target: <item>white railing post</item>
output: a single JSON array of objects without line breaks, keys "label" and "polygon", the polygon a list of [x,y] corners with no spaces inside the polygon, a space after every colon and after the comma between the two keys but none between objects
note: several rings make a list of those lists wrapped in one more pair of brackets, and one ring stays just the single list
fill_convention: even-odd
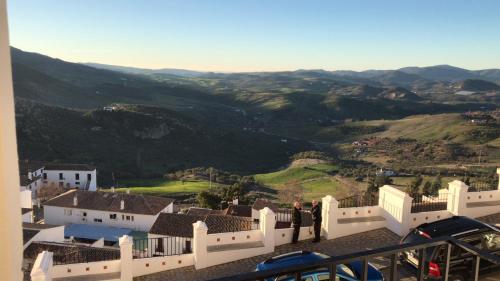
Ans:
[{"label": "white railing post", "polygon": [[31,272],[30,274],[31,278],[32,281],[51,281],[52,279],[51,275],[53,263],[53,252],[44,251],[40,253],[39,253],[36,259]]},{"label": "white railing post", "polygon": [[450,182],[448,189],[449,190],[447,210],[456,216],[461,215],[465,215],[467,207],[467,198],[468,186],[464,183],[455,179],[454,181]]},{"label": "white railing post", "polygon": [[408,194],[393,187],[389,185],[385,185],[379,188],[379,206],[383,211],[382,215],[383,215],[387,222],[387,226],[390,230],[399,235],[405,235],[409,230],[411,222],[411,207],[413,198],[411,198]]},{"label": "white railing post", "polygon": [[327,239],[331,239],[335,238],[335,231],[337,227],[338,213],[339,213],[338,206],[338,201],[330,195],[326,195],[322,200],[322,228],[323,236]]},{"label": "white railing post", "polygon": [[203,221],[198,221],[195,223],[193,223],[193,243],[194,265],[196,269],[204,268],[208,266],[208,253],[207,249],[208,229],[207,225]]},{"label": "white railing post", "polygon": [[499,175],[498,188],[499,191],[500,189],[500,167],[498,168],[497,169],[496,173],[497,171],[497,175]]},{"label": "white railing post", "polygon": [[132,254],[133,241],[132,237],[128,236],[129,235],[125,235],[120,238],[119,237],[120,255],[120,262],[121,274],[120,281],[133,281],[133,252]]},{"label": "white railing post", "polygon": [[260,210],[259,227],[262,234],[264,246],[265,246],[267,251],[272,252],[274,251],[275,243],[275,237],[276,215],[270,208],[266,207]]}]

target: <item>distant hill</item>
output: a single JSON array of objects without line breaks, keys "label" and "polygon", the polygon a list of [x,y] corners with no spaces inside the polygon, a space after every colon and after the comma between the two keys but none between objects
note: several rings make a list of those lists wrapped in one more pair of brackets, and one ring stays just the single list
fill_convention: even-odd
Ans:
[{"label": "distant hill", "polygon": [[477,79],[467,79],[458,84],[461,90],[470,91],[475,91],[473,92],[480,91],[478,92],[487,91],[496,91],[500,90],[500,86],[498,84],[491,82],[483,80]]},{"label": "distant hill", "polygon": [[115,111],[94,110],[83,112],[35,103],[18,98],[16,105],[18,143],[20,158],[24,159],[81,163],[92,163],[98,166],[101,178],[109,182],[112,172],[121,177],[143,177],[160,176],[169,171],[201,166],[212,166],[230,171],[248,173],[274,169],[288,163],[290,155],[309,148],[308,143],[290,140],[285,143],[278,137],[256,133],[244,133],[239,131],[216,129],[175,112],[163,108],[137,105],[117,105]]},{"label": "distant hill", "polygon": [[198,77],[206,73],[204,72],[181,69],[171,68],[151,69],[120,66],[104,64],[96,63],[81,63],[84,65],[92,67],[99,69],[103,69],[121,72],[132,74],[141,74],[145,75],[158,74],[163,74],[179,76],[184,77]]}]

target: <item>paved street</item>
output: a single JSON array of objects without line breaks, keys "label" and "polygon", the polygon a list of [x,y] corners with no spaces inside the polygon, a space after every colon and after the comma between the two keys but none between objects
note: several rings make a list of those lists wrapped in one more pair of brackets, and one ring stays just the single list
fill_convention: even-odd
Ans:
[{"label": "paved street", "polygon": [[[293,251],[304,250],[315,251],[335,256],[397,244],[401,238],[398,236],[385,228],[331,240],[324,240],[319,243],[314,244],[309,241],[304,241],[295,245],[289,244],[276,247],[275,253],[254,257],[199,270],[195,270],[192,266],[136,278],[135,281],[154,281],[177,280],[204,280],[234,275],[254,270],[256,264],[270,257]],[[385,273],[385,268],[389,265],[389,261],[384,258],[378,258],[370,261],[370,262],[381,269]],[[492,224],[500,224],[500,213],[482,218],[479,219]],[[414,276],[400,267],[399,273],[401,280],[415,280]],[[494,274],[494,276],[483,276],[481,279],[485,281],[500,281],[498,274]]]}]

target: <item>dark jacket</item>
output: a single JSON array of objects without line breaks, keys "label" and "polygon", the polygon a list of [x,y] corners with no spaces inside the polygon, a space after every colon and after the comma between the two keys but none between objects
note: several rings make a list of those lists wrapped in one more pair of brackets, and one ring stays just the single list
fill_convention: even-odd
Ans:
[{"label": "dark jacket", "polygon": [[301,210],[300,208],[298,209],[294,207],[293,209],[292,216],[292,224],[297,225],[301,225],[302,221]]},{"label": "dark jacket", "polygon": [[311,209],[312,219],[315,222],[320,222],[322,221],[321,210],[320,206],[318,204]]}]

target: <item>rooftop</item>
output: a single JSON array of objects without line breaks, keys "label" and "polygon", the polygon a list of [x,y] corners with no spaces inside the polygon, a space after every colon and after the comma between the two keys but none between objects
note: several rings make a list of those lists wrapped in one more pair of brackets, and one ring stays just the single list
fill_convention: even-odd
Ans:
[{"label": "rooftop", "polygon": [[236,216],[247,217],[252,217],[252,207],[247,205],[230,205],[229,207],[224,210],[223,214],[226,215]]},{"label": "rooftop", "polygon": [[252,206],[253,209],[258,210],[264,209],[266,207],[270,208],[273,212],[276,212],[278,209],[278,205],[267,199],[257,199]]},{"label": "rooftop", "polygon": [[41,176],[33,177],[30,179],[27,175],[23,174],[20,177],[20,182],[21,186],[26,186],[36,181],[41,178]]},{"label": "rooftop", "polygon": [[205,208],[194,207],[190,207],[187,212],[186,214],[191,215],[198,216],[202,216],[210,214],[221,214],[222,212],[223,211],[209,209]]},{"label": "rooftop", "polygon": [[[174,202],[174,199],[160,197],[122,193],[100,192],[96,192],[80,190],[71,190],[49,200],[44,203],[44,206],[51,206],[69,208],[106,211],[113,212],[136,214],[155,215],[157,214]],[[124,203],[123,209],[121,209],[121,203],[122,199]],[[74,205],[75,197],[77,202],[76,206]]]},{"label": "rooftop", "polygon": [[193,237],[193,223],[200,221],[205,222],[208,228],[208,234],[219,233],[243,231],[252,230],[252,220],[248,218],[232,216],[216,215],[211,214],[202,216],[183,214],[161,213],[151,228],[150,233],[152,234],[181,237]]},{"label": "rooftop", "polygon": [[119,238],[124,235],[131,235],[133,229],[112,227],[100,225],[74,224],[65,225],[64,234],[65,237],[71,237],[87,239],[92,240],[98,240],[102,238],[106,241],[118,242]]},{"label": "rooftop", "polygon": [[85,164],[75,164],[55,163],[46,163],[44,167],[45,170],[61,170],[80,171],[92,171],[96,170],[96,166]]}]

